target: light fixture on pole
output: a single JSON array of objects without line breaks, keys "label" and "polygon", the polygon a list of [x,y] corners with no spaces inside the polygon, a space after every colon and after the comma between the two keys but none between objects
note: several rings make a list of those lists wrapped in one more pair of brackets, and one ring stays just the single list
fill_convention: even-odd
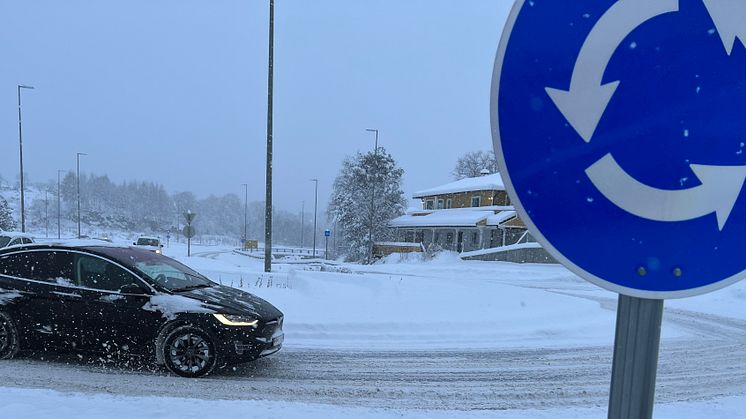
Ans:
[{"label": "light fixture on pole", "polygon": [[377,163],[377,155],[378,147],[379,129],[366,129],[367,132],[373,132],[375,135],[374,164],[371,168],[371,201],[369,219],[370,224],[369,229],[369,242],[368,259],[368,263],[371,263],[373,255],[373,236],[374,222],[375,200],[375,183],[376,179],[374,170]]},{"label": "light fixture on pole", "polygon": [[87,156],[87,153],[76,153],[77,173],[77,177],[76,175],[77,181],[77,237],[80,238],[81,236],[81,220],[80,197],[80,156]]},{"label": "light fixture on pole", "polygon": [[313,236],[313,257],[316,258],[316,240],[317,236],[316,232],[317,228],[317,217],[318,195],[318,179],[311,179],[312,182],[315,182],[315,192],[314,209],[314,213]]},{"label": "light fixture on pole", "polygon": [[17,85],[18,118],[19,136],[19,145],[20,179],[20,202],[21,224],[21,231],[25,233],[25,189],[24,180],[23,157],[22,125],[21,89],[28,89],[33,90],[34,86],[22,85]]}]

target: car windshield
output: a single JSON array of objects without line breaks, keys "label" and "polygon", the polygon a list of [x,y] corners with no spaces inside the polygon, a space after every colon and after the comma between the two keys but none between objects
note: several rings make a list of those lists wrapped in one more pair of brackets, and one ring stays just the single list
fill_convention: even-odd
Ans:
[{"label": "car windshield", "polygon": [[11,239],[11,237],[5,236],[0,236],[0,248],[7,246],[8,244]]},{"label": "car windshield", "polygon": [[159,246],[159,241],[158,239],[146,238],[139,238],[137,241],[137,245],[144,246]]},{"label": "car windshield", "polygon": [[209,287],[213,285],[211,281],[195,271],[173,260],[164,257],[155,259],[136,261],[136,267],[156,283],[170,290],[175,291],[186,290],[198,288]]}]

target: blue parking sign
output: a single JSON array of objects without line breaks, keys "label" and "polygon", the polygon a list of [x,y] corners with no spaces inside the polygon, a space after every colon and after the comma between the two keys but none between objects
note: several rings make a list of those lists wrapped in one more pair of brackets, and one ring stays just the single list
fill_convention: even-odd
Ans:
[{"label": "blue parking sign", "polygon": [[688,297],[730,285],[746,276],[746,194],[742,192],[746,175],[746,53],[746,1],[700,0],[517,0],[509,18],[498,50],[493,77],[491,114],[494,145],[503,177],[517,210],[537,240],[557,259],[583,278],[612,291],[636,297],[658,299]]}]

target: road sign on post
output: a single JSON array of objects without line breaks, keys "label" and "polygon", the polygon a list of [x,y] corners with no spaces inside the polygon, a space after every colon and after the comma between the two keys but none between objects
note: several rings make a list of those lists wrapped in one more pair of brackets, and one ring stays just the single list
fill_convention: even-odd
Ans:
[{"label": "road sign on post", "polygon": [[328,240],[331,235],[331,230],[329,229],[325,229],[324,233],[325,239],[325,260],[328,260]]},{"label": "road sign on post", "polygon": [[651,417],[663,299],[693,296],[721,288],[746,277],[746,260],[741,255],[742,239],[746,233],[746,199],[742,193],[746,171],[746,124],[740,115],[746,104],[746,87],[742,82],[746,50],[735,39],[746,39],[742,23],[746,18],[746,7],[736,1],[700,0],[585,0],[570,2],[517,0],[507,23],[497,54],[493,78],[491,117],[495,150],[505,183],[518,212],[538,241],[559,261],[586,280],[620,294],[610,408],[610,417]]},{"label": "road sign on post", "polygon": [[196,216],[196,214],[188,210],[184,215],[186,220],[186,224],[183,229],[183,235],[187,238],[188,246],[188,256],[191,257],[191,240],[196,234],[195,228],[191,225],[193,221]]}]

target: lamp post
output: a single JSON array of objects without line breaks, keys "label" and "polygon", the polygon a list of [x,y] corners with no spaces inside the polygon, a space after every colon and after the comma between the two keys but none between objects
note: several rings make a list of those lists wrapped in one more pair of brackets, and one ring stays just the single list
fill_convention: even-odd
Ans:
[{"label": "lamp post", "polygon": [[19,151],[20,173],[20,201],[21,223],[21,231],[25,233],[25,193],[24,180],[23,157],[22,125],[21,89],[34,89],[34,86],[22,85],[17,85],[18,113],[19,141]]},{"label": "lamp post", "polygon": [[271,272],[272,246],[272,170],[273,146],[273,85],[274,63],[274,0],[269,0],[269,27],[268,70],[268,98],[267,121],[267,146],[266,169],[266,185],[265,208],[265,244],[264,267],[264,272]]},{"label": "lamp post", "polygon": [[58,168],[57,173],[57,221],[58,239],[61,239],[61,185],[60,174],[65,170],[59,170]]},{"label": "lamp post", "polygon": [[302,201],[301,220],[300,241],[300,245],[301,251],[304,247],[304,231],[305,225],[304,221],[305,209],[305,201]]},{"label": "lamp post", "polygon": [[87,156],[87,154],[78,152],[76,153],[77,171],[77,177],[76,175],[77,181],[77,237],[80,238],[81,236],[81,221],[80,198],[80,156]]},{"label": "lamp post", "polygon": [[248,200],[248,185],[249,184],[245,183],[241,185],[244,186],[245,191],[245,195],[244,216],[244,228],[243,237],[244,243],[247,239],[248,241],[247,232],[247,222]]},{"label": "lamp post", "polygon": [[315,182],[315,191],[314,210],[314,214],[313,237],[313,257],[316,258],[316,239],[317,233],[316,235],[317,225],[317,217],[318,195],[318,179],[311,179],[312,182]]},{"label": "lamp post", "polygon": [[[371,166],[371,175],[372,179],[371,184],[371,198],[370,215],[369,242],[368,263],[371,263],[372,259],[373,249],[373,236],[374,220],[375,198],[375,174],[374,170],[375,166]],[[379,129],[366,129],[367,132],[372,132],[375,134],[374,165],[376,164],[377,160],[378,143],[379,133]]]}]

